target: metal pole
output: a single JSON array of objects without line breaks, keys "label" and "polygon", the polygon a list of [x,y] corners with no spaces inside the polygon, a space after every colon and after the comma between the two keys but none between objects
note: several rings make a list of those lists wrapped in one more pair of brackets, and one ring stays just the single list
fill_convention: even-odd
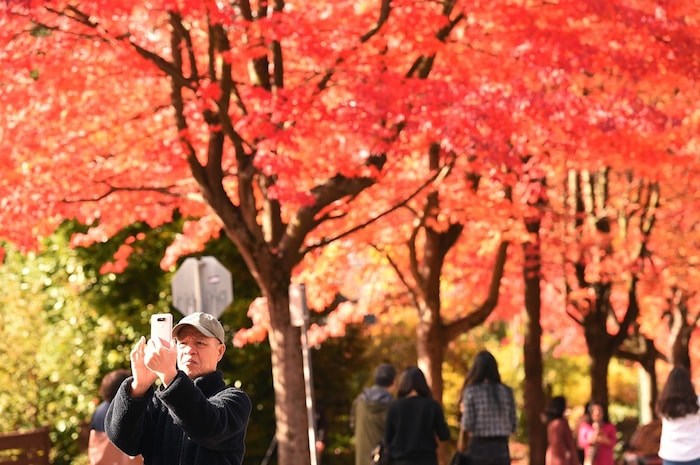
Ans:
[{"label": "metal pole", "polygon": [[318,458],[316,450],[316,426],[314,406],[315,400],[313,392],[312,372],[310,355],[308,346],[307,331],[309,319],[308,308],[306,302],[305,288],[304,284],[290,285],[290,317],[292,325],[300,327],[300,337],[302,349],[302,353],[303,373],[305,385],[305,399],[307,410],[308,436],[310,459],[311,465],[318,465]]},{"label": "metal pole", "polygon": [[261,463],[261,465],[266,465],[268,464],[277,445],[277,441],[276,436],[273,435],[272,439],[265,454]]},{"label": "metal pole", "polygon": [[316,424],[315,417],[314,400],[310,354],[308,349],[307,332],[307,318],[301,328],[301,337],[302,351],[303,369],[305,382],[306,400],[308,427],[308,435],[311,463],[311,465],[317,465],[318,461],[316,449]]}]

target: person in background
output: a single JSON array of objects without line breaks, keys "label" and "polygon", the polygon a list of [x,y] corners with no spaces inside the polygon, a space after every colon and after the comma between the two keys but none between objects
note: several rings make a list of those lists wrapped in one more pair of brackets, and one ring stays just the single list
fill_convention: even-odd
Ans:
[{"label": "person in background", "polygon": [[509,436],[515,432],[516,424],[515,404],[512,389],[501,382],[497,361],[490,352],[484,350],[477,353],[471,368],[465,380],[460,407],[462,414],[461,425],[465,436],[459,438],[458,447],[460,451],[468,450],[473,462],[480,465],[507,465],[511,463],[509,447]]},{"label": "person in background", "polygon": [[663,465],[676,465],[681,464],[700,465],[700,414],[699,399],[693,386],[689,371],[681,366],[675,366],[669,374],[665,385],[657,401],[656,409],[661,418],[661,437],[658,455],[663,461]]},{"label": "person in background", "polygon": [[609,422],[606,410],[600,403],[592,402],[590,406],[590,415],[591,423],[583,423],[580,428],[579,433],[579,443],[584,447],[584,465],[614,465],[614,447],[617,441],[617,430],[615,426]]},{"label": "person in background", "polygon": [[[185,317],[172,329],[172,341],[140,339],[130,354],[132,375],[123,382],[108,410],[105,425],[108,436],[120,449],[130,455],[142,454],[147,465],[213,465],[226,464],[241,465],[245,449],[244,441],[252,406],[249,397],[242,390],[226,386],[222,372],[216,368],[225,351],[225,334],[222,324],[213,316],[199,311]],[[160,379],[160,386],[154,389],[154,382]]]},{"label": "person in background", "polygon": [[591,423],[590,412],[591,401],[587,401],[583,407],[583,411],[577,422],[575,432],[576,444],[578,456],[579,463],[583,464],[585,459],[585,454],[584,447],[580,440],[581,436],[580,432],[583,425]]},{"label": "person in background", "polygon": [[648,464],[659,460],[658,453],[659,449],[662,425],[661,419],[656,418],[643,425],[638,425],[628,442],[627,446],[623,452],[622,461],[623,465],[643,465]]},{"label": "person in background", "polygon": [[389,464],[394,465],[437,465],[437,443],[436,438],[442,441],[450,440],[450,434],[441,405],[434,398],[423,373],[418,367],[407,367],[399,379],[397,391],[397,399],[392,402],[387,413],[386,424],[384,439],[389,455]]},{"label": "person in background", "polygon": [[327,429],[328,425],[324,407],[320,402],[316,401],[314,410],[315,424],[315,431],[316,435],[315,440],[315,446],[317,457],[317,464],[321,464],[323,453],[326,448],[327,442]]},{"label": "person in background", "polygon": [[374,369],[374,385],[363,390],[354,400],[351,407],[350,420],[350,425],[354,432],[355,448],[355,465],[369,465],[371,452],[383,439],[388,408],[394,397],[390,391],[395,381],[396,371],[393,365],[389,363],[382,363]]},{"label": "person in background", "polygon": [[130,371],[126,369],[117,369],[106,374],[102,379],[99,389],[99,393],[101,398],[101,402],[97,407],[91,419],[88,443],[88,457],[90,465],[139,465],[144,462],[140,456],[132,457],[124,453],[115,446],[108,438],[105,431],[105,417],[110,404],[121,384],[130,375]]},{"label": "person in background", "polygon": [[565,415],[566,409],[566,399],[562,396],[555,396],[551,400],[545,412],[547,420],[547,439],[548,443],[546,452],[545,465],[579,465],[578,455],[572,431]]}]

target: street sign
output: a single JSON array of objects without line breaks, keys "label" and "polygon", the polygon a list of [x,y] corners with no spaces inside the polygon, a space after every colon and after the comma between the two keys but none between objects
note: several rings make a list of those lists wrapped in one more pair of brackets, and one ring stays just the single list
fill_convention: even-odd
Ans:
[{"label": "street sign", "polygon": [[289,300],[290,322],[293,327],[302,327],[308,320],[308,309],[306,299],[305,284],[290,284],[289,291]]},{"label": "street sign", "polygon": [[205,256],[197,258],[187,258],[176,272],[171,283],[173,306],[185,316],[195,312],[209,313],[218,318],[233,301],[233,293],[231,273],[214,256]]}]

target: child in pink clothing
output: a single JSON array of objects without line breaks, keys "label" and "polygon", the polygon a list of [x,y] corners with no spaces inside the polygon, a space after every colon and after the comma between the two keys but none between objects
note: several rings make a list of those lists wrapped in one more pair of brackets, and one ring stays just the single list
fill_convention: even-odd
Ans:
[{"label": "child in pink clothing", "polygon": [[617,441],[616,432],[616,428],[612,423],[608,422],[602,405],[594,403],[590,407],[591,423],[583,423],[580,427],[578,441],[584,450],[584,465],[614,465],[614,447]]}]

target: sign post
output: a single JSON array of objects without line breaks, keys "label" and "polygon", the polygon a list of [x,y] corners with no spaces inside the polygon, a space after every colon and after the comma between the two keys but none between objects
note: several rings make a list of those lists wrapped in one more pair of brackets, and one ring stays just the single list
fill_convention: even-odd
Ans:
[{"label": "sign post", "polygon": [[301,338],[303,371],[305,386],[308,427],[308,436],[311,465],[318,465],[318,460],[316,449],[316,430],[315,411],[314,407],[315,399],[313,391],[312,374],[312,369],[307,337],[307,330],[309,319],[309,315],[304,284],[291,284],[289,290],[289,299],[290,321],[292,326],[300,327],[301,331]]},{"label": "sign post", "polygon": [[204,256],[199,258],[191,257],[186,259],[174,275],[171,283],[173,306],[185,316],[195,312],[201,312],[208,313],[218,318],[233,301],[232,279],[230,271],[225,267],[213,256]]}]

